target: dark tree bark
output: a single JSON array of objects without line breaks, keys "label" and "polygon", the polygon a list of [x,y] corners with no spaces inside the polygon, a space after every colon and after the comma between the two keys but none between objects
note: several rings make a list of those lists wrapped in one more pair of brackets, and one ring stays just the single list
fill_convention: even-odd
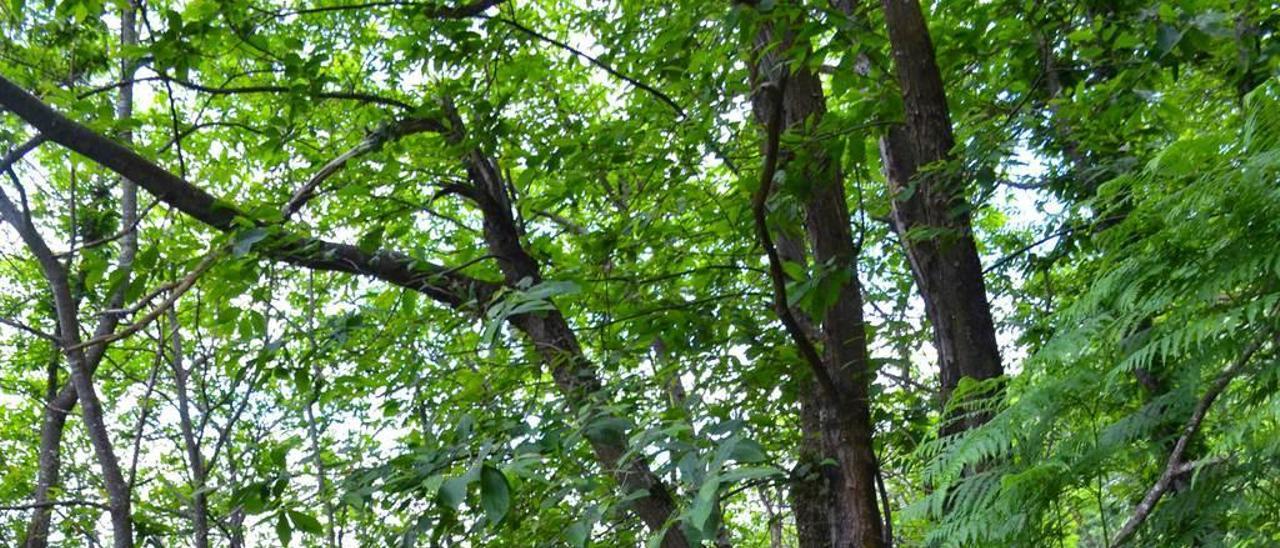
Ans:
[{"label": "dark tree bark", "polygon": [[[484,237],[490,254],[495,257],[507,285],[513,287],[520,283],[537,284],[543,281],[538,263],[524,247],[520,240],[521,233],[514,218],[508,184],[499,171],[497,161],[477,147],[466,153],[463,159],[470,183],[469,187],[458,192],[472,200],[482,212]],[[528,336],[537,352],[548,367],[557,386],[571,404],[577,407],[601,408],[608,398],[594,365],[584,355],[574,332],[558,308],[545,312],[520,315],[512,319],[514,325]],[[647,462],[640,456],[624,457],[628,447],[618,441],[598,438],[588,440],[599,463],[612,474],[625,493],[647,492],[632,503],[632,510],[653,531],[660,531],[677,512],[676,505],[663,481],[650,471]],[[689,543],[677,526],[671,526],[663,538],[662,546],[669,548],[687,547]],[[453,133],[445,137],[454,146],[462,142],[463,121],[451,112]]]},{"label": "dark tree bark", "polygon": [[[902,242],[934,332],[934,344],[938,354],[943,399],[948,400],[962,378],[991,379],[1003,374],[991,311],[971,225],[964,175],[949,164],[955,143],[942,78],[936,62],[933,45],[918,0],[882,0],[895,67],[905,109],[905,123],[891,128],[881,142],[881,153],[893,199],[892,223]],[[949,417],[942,433],[955,433],[985,422],[985,413]]]},{"label": "dark tree bark", "polygon": [[832,458],[836,464],[821,470],[822,485],[798,485],[793,497],[803,546],[882,546],[884,542],[875,484],[876,469],[868,392],[871,379],[862,311],[861,288],[855,268],[856,252],[852,237],[841,169],[816,139],[806,135],[825,115],[826,106],[820,80],[811,69],[787,67],[785,51],[808,44],[795,44],[784,15],[763,24],[756,37],[752,84],[761,91],[752,97],[757,120],[768,125],[776,98],[762,90],[769,85],[782,85],[782,127],[800,134],[800,145],[782,152],[779,164],[791,177],[802,177],[810,193],[804,197],[804,227],[815,264],[828,266],[834,274],[846,277],[832,306],[823,312],[819,325],[800,330],[802,337],[816,331],[823,354],[813,373],[822,381],[813,383],[812,393],[802,396],[803,455],[818,447],[823,458]]}]

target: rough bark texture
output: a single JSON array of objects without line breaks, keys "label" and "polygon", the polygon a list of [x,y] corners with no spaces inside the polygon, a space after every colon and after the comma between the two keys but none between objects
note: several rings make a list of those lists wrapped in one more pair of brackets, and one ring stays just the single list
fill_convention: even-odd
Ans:
[{"label": "rough bark texture", "polygon": [[[809,194],[804,201],[805,233],[816,264],[829,266],[833,272],[847,276],[833,305],[824,311],[817,329],[823,351],[822,364],[834,390],[820,390],[815,382],[814,392],[802,398],[802,426],[807,432],[802,452],[811,450],[816,441],[824,458],[832,458],[837,464],[822,470],[825,497],[816,496],[813,486],[801,486],[793,497],[798,520],[809,522],[799,529],[803,546],[879,546],[883,544],[881,520],[875,490],[875,465],[868,393],[870,379],[862,311],[861,290],[854,264],[856,258],[841,171],[818,141],[808,138],[799,146],[805,149],[787,150],[781,161],[789,177],[804,177]],[[806,68],[787,73],[782,106],[783,126],[802,135],[816,125],[826,111],[825,98],[817,75]],[[776,23],[766,23],[756,37],[755,85],[776,80],[786,71],[781,53],[794,46],[788,32],[778,32]],[[758,121],[764,122],[769,115],[768,94],[758,93],[752,100]],[[815,415],[819,437],[812,436]]]},{"label": "rough bark texture", "polygon": [[[882,0],[897,77],[905,107],[905,124],[891,128],[880,146],[893,200],[893,225],[902,242],[934,332],[934,342],[938,355],[943,398],[948,399],[962,378],[991,379],[1003,373],[980,262],[972,232],[963,174],[947,165],[955,143],[941,75],[935,60],[933,47],[918,0]],[[985,414],[975,414],[949,420],[943,429],[944,434],[957,432],[985,422]]]}]

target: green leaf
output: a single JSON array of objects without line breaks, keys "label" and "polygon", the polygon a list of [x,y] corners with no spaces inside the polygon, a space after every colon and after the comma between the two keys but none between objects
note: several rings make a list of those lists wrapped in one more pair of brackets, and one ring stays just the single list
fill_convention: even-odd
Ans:
[{"label": "green leaf", "polygon": [[564,530],[564,536],[569,545],[576,548],[584,547],[588,539],[589,530],[587,525],[580,521],[576,521]]},{"label": "green leaf", "polygon": [[288,513],[290,520],[294,526],[301,530],[310,534],[322,534],[324,529],[321,523],[314,517],[309,514],[289,509]]},{"label": "green leaf", "polygon": [[438,492],[438,499],[440,503],[454,510],[458,509],[462,503],[466,499],[467,489],[469,482],[467,475],[448,478],[442,483]]},{"label": "green leaf", "polygon": [[283,511],[277,514],[277,518],[275,526],[276,533],[281,546],[287,547],[290,543],[292,538],[292,528],[286,516],[286,513]]},{"label": "green leaf", "polygon": [[720,480],[718,476],[713,476],[701,485],[696,495],[692,506],[689,511],[690,525],[705,532],[713,512],[719,501],[719,494]]},{"label": "green leaf", "polygon": [[1162,57],[1168,54],[1177,44],[1182,37],[1182,33],[1173,26],[1166,24],[1162,24],[1157,27],[1156,42],[1156,49],[1158,56]]},{"label": "green leaf", "polygon": [[356,244],[358,248],[366,253],[372,253],[382,247],[383,238],[385,227],[380,225],[373,228],[360,237]]},{"label": "green leaf", "polygon": [[730,452],[730,458],[741,463],[755,463],[765,461],[767,457],[759,443],[749,439],[740,439]]},{"label": "green leaf", "polygon": [[490,523],[495,525],[501,522],[508,512],[510,507],[510,487],[504,472],[494,467],[485,464],[481,470],[480,476],[481,494],[481,504]]}]

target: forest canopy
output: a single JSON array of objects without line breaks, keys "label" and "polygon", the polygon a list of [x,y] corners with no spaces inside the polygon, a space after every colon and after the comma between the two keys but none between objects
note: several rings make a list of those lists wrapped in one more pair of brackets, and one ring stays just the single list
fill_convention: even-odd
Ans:
[{"label": "forest canopy", "polygon": [[1262,1],[818,0],[8,0],[0,11],[0,546],[616,546],[685,547],[1094,546],[1273,546],[1280,542],[1280,3]]}]

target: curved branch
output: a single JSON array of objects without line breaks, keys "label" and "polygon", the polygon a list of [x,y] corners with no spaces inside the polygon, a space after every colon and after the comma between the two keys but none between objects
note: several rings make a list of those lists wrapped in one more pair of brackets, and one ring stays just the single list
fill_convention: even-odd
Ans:
[{"label": "curved branch", "polygon": [[384,127],[371,133],[359,144],[326,164],[301,187],[295,191],[289,200],[282,208],[282,218],[287,221],[303,207],[312,198],[316,195],[316,190],[323,182],[345,166],[352,159],[377,150],[387,142],[407,135],[429,131],[440,133],[446,132],[445,126],[436,120],[423,118],[409,118]]},{"label": "curved branch", "polygon": [[668,95],[654,87],[619,71],[608,64],[564,42],[538,32],[514,20],[498,16],[477,16],[479,17],[503,23],[535,39],[551,44],[572,54],[603,70],[609,74],[626,82],[652,95],[670,107],[681,118],[686,117],[686,111]]},{"label": "curved branch", "polygon": [[761,92],[771,91],[776,95],[766,130],[765,157],[760,186],[753,198],[753,213],[757,237],[768,258],[770,278],[772,283],[776,310],[779,318],[804,359],[810,366],[816,379],[833,402],[842,402],[841,394],[836,386],[815,346],[805,333],[790,308],[786,292],[786,277],[779,254],[767,227],[766,204],[779,163],[780,141],[783,125],[786,78],[783,74],[778,82],[765,84]]},{"label": "curved branch", "polygon": [[[191,90],[214,95],[227,95],[269,93],[290,93],[295,91],[293,87],[273,85],[259,85],[232,87],[216,87],[176,78],[157,71],[157,75],[131,79],[113,83],[85,92],[81,96],[90,95],[125,85],[143,82],[167,82]],[[347,100],[393,107],[405,110],[414,110],[412,106],[400,100],[361,92],[322,91],[317,93],[307,93],[307,95],[319,98]]]}]

